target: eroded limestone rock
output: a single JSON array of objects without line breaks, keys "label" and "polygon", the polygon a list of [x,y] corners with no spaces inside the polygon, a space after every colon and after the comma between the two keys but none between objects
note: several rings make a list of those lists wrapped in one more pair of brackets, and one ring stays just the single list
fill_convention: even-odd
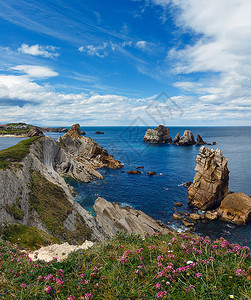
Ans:
[{"label": "eroded limestone rock", "polygon": [[193,182],[188,189],[188,196],[189,200],[188,203],[192,206],[196,207],[203,210],[209,209],[220,205],[221,202],[229,192],[228,186],[229,176],[229,171],[227,167],[228,160],[222,155],[222,151],[219,149],[215,150],[211,150],[202,146],[200,150],[196,160],[197,164],[195,169],[197,172],[195,175]]}]

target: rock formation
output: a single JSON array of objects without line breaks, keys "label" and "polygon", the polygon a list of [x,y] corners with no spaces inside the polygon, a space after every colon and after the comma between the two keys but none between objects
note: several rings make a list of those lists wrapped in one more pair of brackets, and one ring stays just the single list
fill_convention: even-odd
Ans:
[{"label": "rock formation", "polygon": [[[0,168],[0,224],[21,224],[38,228],[58,238],[62,241],[68,241],[72,243],[83,243],[86,239],[91,240],[103,240],[106,236],[92,215],[84,209],[75,201],[67,184],[62,176],[70,176],[76,179],[86,182],[90,181],[94,175],[95,177],[102,178],[99,172],[88,164],[77,161],[74,157],[51,137],[44,136],[36,139],[32,137],[28,153],[19,161],[8,162],[8,169],[2,164]],[[18,145],[14,147],[17,149]]]},{"label": "rock formation", "polygon": [[36,127],[37,128],[32,129],[28,132],[27,137],[28,137],[43,136],[44,136],[44,135],[40,128]]},{"label": "rock formation", "polygon": [[162,125],[159,125],[158,128],[153,129],[149,129],[147,130],[145,135],[143,141],[149,143],[158,143],[156,144],[163,143],[172,143],[172,138],[170,137],[169,130],[168,128]]},{"label": "rock formation", "polygon": [[203,145],[207,144],[207,143],[203,141],[202,137],[201,137],[198,133],[197,138],[196,144],[199,145]]},{"label": "rock formation", "polygon": [[228,186],[229,176],[229,171],[227,167],[228,160],[222,155],[222,152],[219,148],[215,151],[204,147],[206,146],[202,146],[199,151],[199,153],[196,160],[197,164],[195,169],[197,172],[195,175],[193,182],[188,189],[189,204],[203,210],[209,209],[220,205],[221,202],[229,192]]},{"label": "rock formation", "polygon": [[222,220],[227,221],[234,223],[238,225],[243,225],[250,222],[251,220],[251,198],[243,193],[239,192],[240,193],[232,193],[226,196],[221,203],[220,207],[217,210],[218,215]]},{"label": "rock formation", "polygon": [[167,233],[173,230],[169,228],[164,226],[160,226],[160,223],[144,213],[142,211],[133,209],[128,206],[124,208],[115,203],[111,203],[100,197],[96,199],[94,206],[97,221],[104,230],[107,235],[111,237],[119,231],[123,231],[128,234],[134,233],[139,234],[143,236],[147,233],[152,234],[158,232]]},{"label": "rock formation", "polygon": [[180,140],[180,138],[179,133],[177,134],[176,135],[173,140],[173,144],[178,144]]},{"label": "rock formation", "polygon": [[96,131],[95,134],[104,134],[104,132],[102,131]]},{"label": "rock formation", "polygon": [[192,145],[196,144],[194,137],[192,132],[188,130],[185,130],[185,131],[183,135],[180,139],[178,143],[178,145]]},{"label": "rock formation", "polygon": [[149,176],[153,176],[156,175],[156,172],[150,171],[146,174]]},{"label": "rock formation", "polygon": [[135,175],[143,173],[142,172],[138,170],[131,170],[127,172],[127,174],[131,175]]},{"label": "rock formation", "polygon": [[115,169],[123,167],[123,166],[119,161],[114,159],[113,156],[108,154],[108,152],[99,145],[92,139],[88,137],[81,136],[81,130],[79,124],[74,124],[68,132],[61,137],[58,138],[58,143],[65,149],[69,152],[73,154],[75,159],[87,165],[89,164],[92,168],[99,168],[106,167],[110,168]]}]

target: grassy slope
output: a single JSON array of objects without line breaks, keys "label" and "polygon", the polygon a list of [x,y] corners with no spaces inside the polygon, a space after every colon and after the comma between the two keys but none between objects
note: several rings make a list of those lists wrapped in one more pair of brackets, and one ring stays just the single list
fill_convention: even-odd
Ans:
[{"label": "grassy slope", "polygon": [[0,169],[4,169],[9,167],[12,163],[17,163],[21,161],[29,152],[29,148],[32,143],[40,137],[31,137],[33,138],[26,139],[11,147],[0,151]]},{"label": "grassy slope", "polygon": [[2,233],[2,237],[3,239],[11,242],[17,244],[20,248],[34,250],[39,248],[43,246],[46,246],[50,244],[61,243],[58,239],[49,235],[45,232],[36,228],[30,226],[26,226],[19,224],[11,224],[13,225],[9,225],[3,229]]},{"label": "grassy slope", "polygon": [[222,239],[212,243],[208,238],[195,237],[187,235],[154,235],[143,239],[137,236],[127,236],[121,233],[114,239],[107,241],[88,250],[72,253],[64,262],[30,262],[28,258],[13,246],[0,242],[0,278],[0,291],[5,299],[94,299],[105,300],[114,299],[150,299],[173,299],[177,300],[192,299],[214,299],[218,300],[229,299],[231,294],[236,299],[250,299],[250,254],[248,248],[230,244]]},{"label": "grassy slope", "polygon": [[77,215],[76,230],[73,232],[64,229],[63,222],[72,211],[73,207],[69,202],[63,189],[57,185],[50,182],[43,176],[37,171],[33,171],[32,176],[32,180],[30,196],[30,207],[36,211],[39,215],[42,221],[46,226],[52,235],[62,238],[63,234],[70,241],[76,241],[80,244],[90,237],[92,230],[85,225],[84,221],[80,215]]},{"label": "grassy slope", "polygon": [[[21,135],[26,134],[32,129],[36,127],[36,126],[26,124],[22,123],[8,123],[10,124],[5,124],[9,126],[9,128],[8,129],[0,130],[0,134],[7,135],[12,134],[17,135]],[[15,127],[19,125],[28,125],[28,127],[26,128],[15,129],[14,127]]]}]

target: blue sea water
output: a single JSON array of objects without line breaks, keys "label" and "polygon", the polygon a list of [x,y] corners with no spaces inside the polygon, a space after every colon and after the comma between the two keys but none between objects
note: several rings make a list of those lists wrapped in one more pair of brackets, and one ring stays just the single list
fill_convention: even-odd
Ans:
[{"label": "blue sea water", "polygon": [[[92,137],[97,142],[106,149],[126,166],[121,170],[101,169],[100,173],[106,178],[102,180],[95,180],[89,183],[83,183],[72,180],[70,182],[79,194],[76,199],[83,207],[92,212],[95,199],[100,196],[112,202],[116,202],[122,205],[128,205],[136,209],[140,209],[152,217],[176,229],[183,228],[180,221],[172,220],[173,209],[175,201],[185,204],[177,210],[184,212],[194,211],[187,205],[188,195],[187,188],[181,185],[188,181],[193,181],[196,163],[196,157],[199,152],[199,146],[152,145],[143,143],[143,137],[147,128],[143,127],[84,127],[88,137]],[[219,148],[223,151],[223,155],[229,160],[228,166],[230,171],[230,190],[234,192],[242,192],[251,196],[251,127],[170,127],[170,134],[173,138],[179,131],[182,136],[185,129],[191,130],[195,135],[200,134],[206,142],[217,142],[217,146],[207,146],[213,149]],[[204,236],[208,234],[213,240],[222,236],[232,242],[236,242],[245,245],[251,246],[251,226],[238,226],[217,220],[209,223],[196,223],[195,232]],[[144,166],[140,175],[128,175],[126,172],[138,166]],[[154,171],[158,175],[151,177],[145,175],[149,171]],[[46,133],[56,139],[61,133]],[[93,134],[98,130],[104,131],[104,135]],[[2,145],[4,138],[0,138],[0,150]]]}]

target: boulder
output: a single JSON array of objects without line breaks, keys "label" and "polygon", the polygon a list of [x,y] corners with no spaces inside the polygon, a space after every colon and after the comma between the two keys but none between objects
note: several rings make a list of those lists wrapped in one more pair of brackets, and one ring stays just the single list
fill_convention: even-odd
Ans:
[{"label": "boulder", "polygon": [[119,204],[107,202],[104,198],[99,198],[96,199],[94,206],[94,210],[96,214],[96,219],[99,224],[103,229],[107,235],[111,237],[116,234],[116,232],[122,231],[128,234],[139,234],[144,237],[147,233],[152,234],[159,232],[166,234],[174,231],[169,228],[161,223],[161,224],[147,215],[140,210],[136,210],[128,206],[123,209]]},{"label": "boulder", "polygon": [[221,203],[220,207],[217,210],[220,219],[234,223],[238,225],[242,225],[250,222],[251,220],[251,198],[243,193],[239,192],[240,193],[232,193],[226,196]]},{"label": "boulder", "polygon": [[173,214],[173,219],[176,220],[183,219],[183,217],[176,213]]},{"label": "boulder", "polygon": [[144,169],[144,166],[139,166],[137,167],[135,168],[137,169]]},{"label": "boulder", "polygon": [[219,149],[215,150],[211,150],[203,145],[200,149],[196,159],[197,164],[195,169],[197,172],[195,175],[193,182],[188,189],[188,197],[189,199],[188,204],[192,206],[196,207],[202,210],[210,209],[214,207],[219,206],[221,202],[229,193],[228,185],[229,177],[229,171],[227,167],[228,160],[222,155],[222,151]]},{"label": "boulder", "polygon": [[189,220],[183,219],[182,222],[185,227],[189,227],[194,226],[194,223],[192,222],[187,221]]},{"label": "boulder", "polygon": [[196,220],[196,221],[201,219],[201,215],[197,213],[192,213],[191,215],[190,213],[190,218],[194,220]]},{"label": "boulder", "polygon": [[143,173],[141,171],[137,170],[131,170],[126,173],[128,174],[135,175]]},{"label": "boulder", "polygon": [[180,138],[179,133],[177,134],[176,135],[173,140],[173,144],[178,144],[180,140]]},{"label": "boulder", "polygon": [[204,216],[205,216],[206,219],[210,220],[214,220],[218,219],[218,215],[217,211],[207,211]]},{"label": "boulder", "polygon": [[216,145],[217,144],[214,140],[213,143],[213,145]]},{"label": "boulder", "polygon": [[192,132],[188,130],[185,130],[185,131],[183,135],[180,139],[178,143],[178,145],[192,145],[196,144],[194,137]]},{"label": "boulder", "polygon": [[178,206],[179,207],[184,205],[180,202],[176,202],[175,201],[174,206]]},{"label": "boulder", "polygon": [[156,172],[149,171],[147,174],[149,176],[157,175],[156,174]]},{"label": "boulder", "polygon": [[104,132],[102,131],[96,131],[95,134],[104,134]]},{"label": "boulder", "polygon": [[27,137],[33,137],[40,136],[44,136],[44,135],[42,131],[40,128],[36,127],[37,128],[32,129],[28,132]]},{"label": "boulder", "polygon": [[86,135],[86,133],[87,132],[83,131],[82,130],[81,135]]},{"label": "boulder", "polygon": [[203,141],[202,137],[201,137],[198,133],[197,138],[196,144],[199,145],[203,145],[207,144],[207,143]]},{"label": "boulder", "polygon": [[172,138],[170,137],[169,130],[168,128],[162,125],[159,125],[158,128],[153,129],[149,129],[147,130],[145,135],[143,141],[149,143],[172,143]]}]

